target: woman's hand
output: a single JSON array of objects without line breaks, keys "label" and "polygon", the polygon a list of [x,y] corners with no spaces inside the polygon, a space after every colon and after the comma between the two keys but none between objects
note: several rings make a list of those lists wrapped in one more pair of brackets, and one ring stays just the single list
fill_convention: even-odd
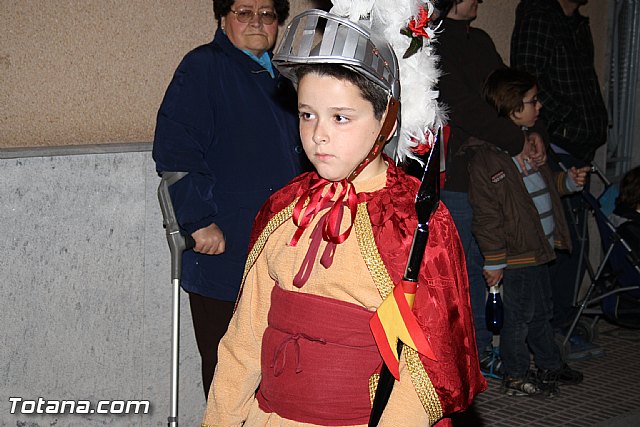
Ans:
[{"label": "woman's hand", "polygon": [[211,255],[215,255],[223,253],[225,250],[225,239],[222,231],[214,222],[208,226],[195,231],[192,235],[195,242],[195,246],[193,250],[200,253]]}]

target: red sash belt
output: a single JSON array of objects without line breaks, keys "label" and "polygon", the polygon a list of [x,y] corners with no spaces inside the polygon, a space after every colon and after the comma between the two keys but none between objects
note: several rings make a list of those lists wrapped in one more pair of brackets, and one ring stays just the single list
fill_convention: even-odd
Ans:
[{"label": "red sash belt", "polygon": [[269,413],[274,412],[284,418],[300,422],[330,426],[367,424],[371,408],[368,383],[371,375],[379,371],[381,359],[369,326],[369,321],[373,313],[360,306],[329,298],[284,290],[276,283],[271,295],[271,305],[268,317],[268,326],[263,336],[261,360],[262,380],[256,397],[262,410]]}]

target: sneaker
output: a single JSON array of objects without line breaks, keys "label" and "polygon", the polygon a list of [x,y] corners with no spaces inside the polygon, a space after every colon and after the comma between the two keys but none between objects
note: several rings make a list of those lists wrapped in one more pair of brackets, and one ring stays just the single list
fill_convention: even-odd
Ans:
[{"label": "sneaker", "polygon": [[535,376],[529,371],[524,377],[520,378],[509,376],[505,376],[502,382],[501,389],[502,393],[509,396],[542,396],[542,391],[539,387]]},{"label": "sneaker", "polygon": [[502,361],[499,355],[499,350],[498,348],[485,352],[482,354],[479,361],[480,365],[481,372],[485,377],[489,377],[497,379],[502,379],[504,373],[503,368]]},{"label": "sneaker", "polygon": [[537,374],[539,382],[543,384],[555,382],[564,385],[575,385],[580,384],[583,380],[583,374],[580,372],[571,368],[565,363],[560,368],[553,370],[545,370],[539,369]]}]

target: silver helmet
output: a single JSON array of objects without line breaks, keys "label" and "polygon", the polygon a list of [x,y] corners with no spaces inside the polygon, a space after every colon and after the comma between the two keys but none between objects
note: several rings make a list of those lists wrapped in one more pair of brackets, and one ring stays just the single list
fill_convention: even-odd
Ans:
[{"label": "silver helmet", "polygon": [[312,9],[295,16],[288,26],[281,42],[273,57],[273,63],[284,76],[296,83],[295,66],[303,64],[337,64],[347,67],[369,79],[384,88],[394,100],[400,100],[400,90],[398,61],[389,43],[382,39],[376,37],[366,28],[345,18],[318,9]]}]

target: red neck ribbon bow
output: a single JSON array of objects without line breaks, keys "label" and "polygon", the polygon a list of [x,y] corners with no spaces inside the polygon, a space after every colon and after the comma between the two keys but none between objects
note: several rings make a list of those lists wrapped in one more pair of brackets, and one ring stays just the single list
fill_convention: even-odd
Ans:
[{"label": "red neck ribbon bow", "polygon": [[[331,264],[336,245],[345,241],[351,232],[356,216],[358,200],[356,191],[352,183],[344,179],[337,182],[327,180],[323,178],[316,178],[311,181],[309,188],[301,194],[293,210],[292,219],[297,228],[289,244],[291,246],[296,246],[305,230],[322,210],[329,209],[320,219],[310,237],[312,242],[300,270],[294,279],[294,284],[298,287],[302,287],[309,277],[322,239],[328,243],[321,259],[321,264],[327,269]],[[347,229],[340,235],[340,231],[345,205],[350,213],[350,220]],[[305,208],[306,200],[309,201]]]}]

